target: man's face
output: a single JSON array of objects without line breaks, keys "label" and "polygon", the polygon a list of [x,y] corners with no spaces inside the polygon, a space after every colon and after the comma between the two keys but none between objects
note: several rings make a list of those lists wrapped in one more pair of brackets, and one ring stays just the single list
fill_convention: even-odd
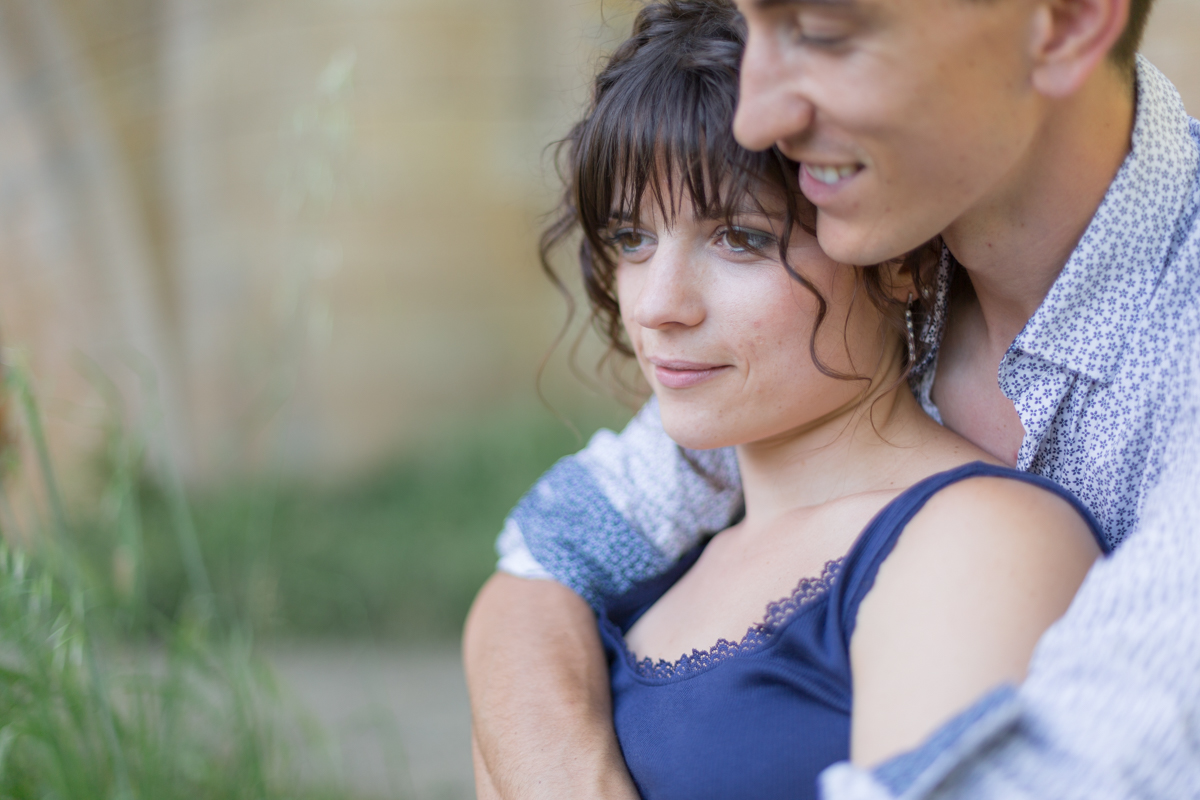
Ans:
[{"label": "man's face", "polygon": [[1046,102],[1031,87],[1031,44],[1037,0],[736,0],[749,25],[749,39],[743,64],[735,133],[742,145],[760,150],[776,142],[785,154],[801,163],[801,188],[818,209],[818,238],[823,249],[838,262],[867,265],[898,256],[958,223],[970,226],[972,215],[1000,213],[1021,190],[1023,161],[1037,140]]}]

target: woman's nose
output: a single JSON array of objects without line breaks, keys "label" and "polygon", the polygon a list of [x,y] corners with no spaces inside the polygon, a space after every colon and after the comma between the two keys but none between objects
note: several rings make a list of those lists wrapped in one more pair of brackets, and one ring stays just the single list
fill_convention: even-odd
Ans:
[{"label": "woman's nose", "polygon": [[813,121],[814,107],[799,89],[797,65],[789,63],[781,49],[781,45],[770,32],[758,33],[752,26],[741,64],[739,98],[734,121],[735,139],[749,150],[764,150],[776,143],[800,136],[806,133]]},{"label": "woman's nose", "polygon": [[703,276],[684,247],[663,246],[660,242],[658,249],[645,266],[644,281],[638,294],[633,315],[636,323],[644,328],[659,330],[692,327],[700,324],[706,318],[701,282]]}]

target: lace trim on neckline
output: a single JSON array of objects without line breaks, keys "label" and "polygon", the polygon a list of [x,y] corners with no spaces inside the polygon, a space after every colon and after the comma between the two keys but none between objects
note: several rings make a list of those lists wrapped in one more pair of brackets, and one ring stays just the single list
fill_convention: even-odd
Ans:
[{"label": "lace trim on neckline", "polygon": [[647,657],[640,660],[625,646],[626,652],[638,676],[655,679],[673,679],[705,671],[735,656],[755,651],[768,643],[805,607],[825,596],[842,571],[844,561],[843,557],[826,562],[820,576],[802,578],[789,597],[768,603],[763,620],[751,626],[740,642],[735,643],[722,638],[711,648],[703,651],[694,650],[673,662],[660,659],[656,662]]}]

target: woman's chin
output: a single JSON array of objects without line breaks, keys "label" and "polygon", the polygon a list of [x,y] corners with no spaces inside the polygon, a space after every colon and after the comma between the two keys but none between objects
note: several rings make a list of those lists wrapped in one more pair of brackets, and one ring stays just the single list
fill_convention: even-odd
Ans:
[{"label": "woman's chin", "polygon": [[727,431],[723,430],[699,420],[674,420],[664,417],[663,426],[666,433],[679,446],[692,450],[708,450],[731,446],[737,442],[731,441]]}]

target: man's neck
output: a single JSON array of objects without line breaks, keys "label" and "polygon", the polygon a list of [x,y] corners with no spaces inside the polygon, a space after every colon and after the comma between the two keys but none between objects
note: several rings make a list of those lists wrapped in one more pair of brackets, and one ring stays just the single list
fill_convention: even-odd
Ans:
[{"label": "man's neck", "polygon": [[1006,349],[1040,305],[1084,233],[1130,149],[1135,110],[1135,95],[1125,78],[1105,64],[1079,92],[1048,107],[1044,123],[1022,164],[996,192],[954,222],[943,234],[948,247],[970,276],[989,340],[995,348]]}]

